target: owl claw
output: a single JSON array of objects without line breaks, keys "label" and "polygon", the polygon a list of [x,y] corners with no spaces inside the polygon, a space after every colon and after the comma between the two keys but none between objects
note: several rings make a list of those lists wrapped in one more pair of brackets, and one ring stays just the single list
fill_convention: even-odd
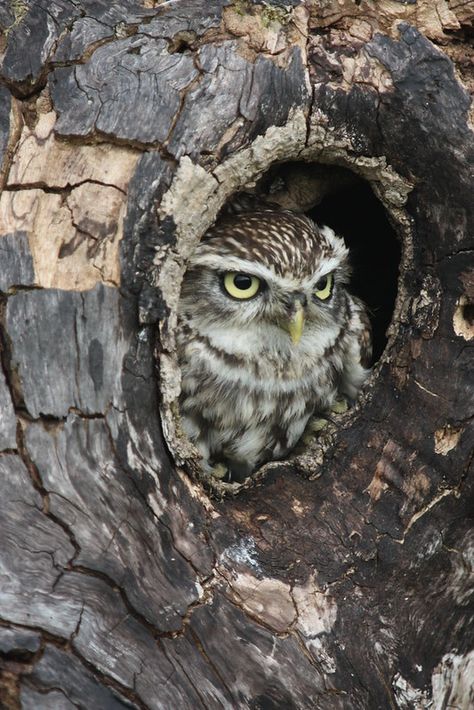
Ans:
[{"label": "owl claw", "polygon": [[314,416],[310,418],[306,426],[306,428],[301,441],[306,445],[308,445],[314,440],[314,436],[320,434],[332,420],[331,419],[330,413],[337,414],[341,414],[347,411],[348,405],[346,399],[343,398],[335,400],[331,407],[327,418]]},{"label": "owl claw", "polygon": [[309,428],[312,433],[317,433],[325,428],[329,424],[328,419],[316,417],[312,417],[309,422]]},{"label": "owl claw", "polygon": [[348,409],[349,406],[347,400],[343,398],[334,401],[333,405],[331,407],[331,411],[336,414],[340,414],[345,413]]},{"label": "owl claw", "polygon": [[228,476],[229,476],[229,470],[225,464],[221,463],[216,463],[210,470],[210,475],[214,478],[218,478],[216,479],[222,480]]},{"label": "owl claw", "polygon": [[302,439],[303,444],[308,445],[314,440],[314,436],[318,434],[323,431],[328,424],[328,420],[323,418],[317,417],[311,417],[306,426]]}]

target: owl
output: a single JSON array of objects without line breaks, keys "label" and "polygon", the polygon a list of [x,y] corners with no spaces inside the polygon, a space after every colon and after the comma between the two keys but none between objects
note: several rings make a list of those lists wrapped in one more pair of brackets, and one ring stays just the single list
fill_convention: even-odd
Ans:
[{"label": "owl", "polygon": [[285,210],[262,209],[250,212],[239,212],[222,217],[206,234],[193,253],[183,281],[178,314],[178,354],[182,377],[180,404],[183,429],[202,455],[204,468],[209,475],[224,470],[231,481],[243,481],[263,463],[285,457],[300,439],[311,416],[325,414],[340,397],[353,401],[367,376],[371,350],[370,326],[363,304],[347,291],[349,274],[348,251],[343,241],[327,226],[319,227],[306,216]]}]

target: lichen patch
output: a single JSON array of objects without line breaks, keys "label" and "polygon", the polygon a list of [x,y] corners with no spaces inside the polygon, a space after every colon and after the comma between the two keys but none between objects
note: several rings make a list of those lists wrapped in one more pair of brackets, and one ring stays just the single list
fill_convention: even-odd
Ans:
[{"label": "lichen patch", "polygon": [[434,432],[434,449],[437,454],[445,456],[458,445],[459,441],[464,430],[464,427],[455,427],[449,424],[439,429]]}]

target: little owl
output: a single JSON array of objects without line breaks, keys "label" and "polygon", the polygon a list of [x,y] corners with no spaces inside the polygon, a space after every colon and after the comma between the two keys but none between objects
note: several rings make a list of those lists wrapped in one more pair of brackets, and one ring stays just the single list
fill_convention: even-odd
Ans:
[{"label": "little owl", "polygon": [[231,480],[243,480],[264,462],[284,457],[298,442],[312,415],[326,413],[340,396],[353,401],[366,377],[371,353],[370,328],[363,304],[346,290],[349,274],[348,251],[343,242],[328,226],[319,227],[304,215],[261,208],[255,211],[233,214],[220,219],[207,233],[194,252],[184,278],[179,308],[178,351],[182,377],[180,408],[185,432],[203,456],[203,466],[209,474],[218,469],[227,471]]}]

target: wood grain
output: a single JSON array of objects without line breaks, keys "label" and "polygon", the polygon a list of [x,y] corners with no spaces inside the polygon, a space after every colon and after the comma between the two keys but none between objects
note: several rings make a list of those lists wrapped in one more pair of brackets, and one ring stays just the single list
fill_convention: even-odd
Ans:
[{"label": "wood grain", "polygon": [[[474,390],[472,386],[474,235],[472,203],[472,94],[474,80],[468,44],[474,15],[473,2],[409,0],[300,2],[231,0],[163,2],[42,1],[1,6],[0,159],[0,541],[0,706],[7,709],[134,708],[358,709],[472,707],[473,538],[472,527]],[[358,407],[337,419],[327,435],[229,495],[211,495],[196,475],[196,462],[180,436],[175,399],[180,384],[173,344],[179,283],[193,245],[236,191],[263,186],[269,170],[283,170],[290,187],[278,197],[306,210],[320,200],[311,187],[313,163],[319,164],[317,190],[351,189],[346,170],[369,183],[394,225],[402,250],[397,301],[386,348]],[[338,169],[325,184],[323,170]]]}]

